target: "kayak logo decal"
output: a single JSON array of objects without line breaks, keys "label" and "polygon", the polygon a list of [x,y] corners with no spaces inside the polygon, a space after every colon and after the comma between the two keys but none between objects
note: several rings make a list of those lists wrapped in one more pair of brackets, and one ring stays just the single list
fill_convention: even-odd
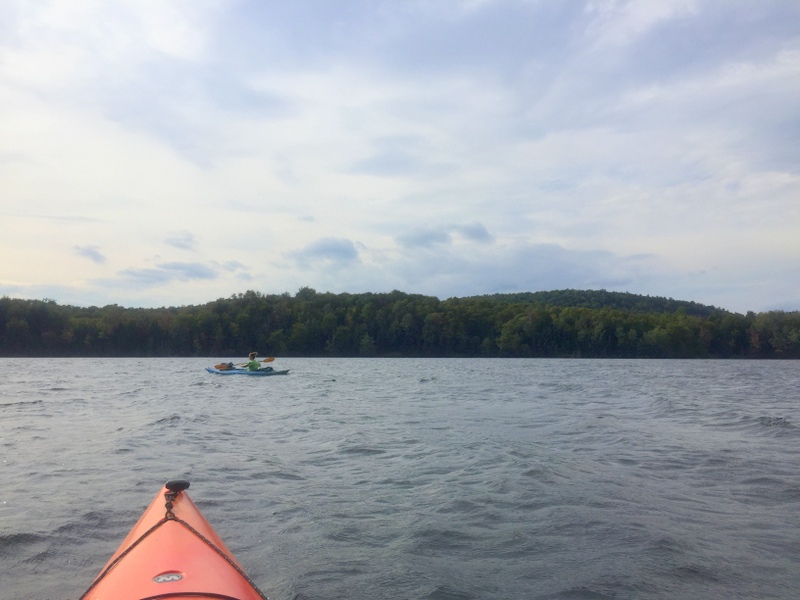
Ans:
[{"label": "kayak logo decal", "polygon": [[179,581],[183,579],[183,574],[179,572],[165,572],[154,577],[153,580],[156,583],[165,583]]}]

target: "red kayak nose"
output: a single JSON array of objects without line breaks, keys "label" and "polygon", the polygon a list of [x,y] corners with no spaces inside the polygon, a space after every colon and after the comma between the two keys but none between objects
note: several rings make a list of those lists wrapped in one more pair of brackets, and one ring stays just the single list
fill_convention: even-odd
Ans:
[{"label": "red kayak nose", "polygon": [[80,600],[154,600],[183,598],[225,600],[266,600],[266,596],[259,590],[187,494],[188,481],[169,481],[157,495]]}]

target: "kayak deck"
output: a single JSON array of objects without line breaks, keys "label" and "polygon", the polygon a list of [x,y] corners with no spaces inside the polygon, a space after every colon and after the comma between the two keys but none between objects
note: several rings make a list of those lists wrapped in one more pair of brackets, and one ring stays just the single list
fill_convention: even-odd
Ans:
[{"label": "kayak deck", "polygon": [[219,369],[207,367],[206,370],[210,373],[225,375],[238,375],[261,376],[284,375],[288,374],[290,370],[269,370],[263,369],[256,371],[249,371],[246,369],[242,369],[238,368],[221,370]]},{"label": "kayak deck", "polygon": [[183,481],[171,481],[161,490],[80,600],[152,600],[164,598],[181,598],[231,600],[267,600],[265,596],[250,579],[228,549],[185,492],[190,483]]}]

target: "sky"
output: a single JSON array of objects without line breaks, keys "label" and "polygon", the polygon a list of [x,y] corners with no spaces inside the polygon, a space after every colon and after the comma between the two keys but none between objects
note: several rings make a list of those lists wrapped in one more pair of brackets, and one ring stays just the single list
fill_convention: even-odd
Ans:
[{"label": "sky", "polygon": [[267,294],[295,293],[304,286],[331,293],[404,292],[445,298],[539,290],[600,289],[694,301],[737,312],[800,309],[800,1],[768,0],[2,0],[0,15],[0,296],[49,300],[76,306],[152,307],[198,305],[252,290]]}]

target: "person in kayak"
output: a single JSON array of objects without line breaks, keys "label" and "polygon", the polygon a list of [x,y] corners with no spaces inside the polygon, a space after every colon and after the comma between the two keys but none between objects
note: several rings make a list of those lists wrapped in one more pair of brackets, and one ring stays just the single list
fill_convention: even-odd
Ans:
[{"label": "person in kayak", "polygon": [[258,356],[257,352],[251,352],[248,356],[250,361],[245,365],[249,371],[271,371],[274,369],[270,366],[264,367],[261,366],[261,362],[269,362],[275,358],[271,357],[260,362],[255,358]]},{"label": "person in kayak", "polygon": [[249,362],[246,364],[248,371],[258,371],[262,365],[256,359],[257,353],[252,351],[249,355]]}]

